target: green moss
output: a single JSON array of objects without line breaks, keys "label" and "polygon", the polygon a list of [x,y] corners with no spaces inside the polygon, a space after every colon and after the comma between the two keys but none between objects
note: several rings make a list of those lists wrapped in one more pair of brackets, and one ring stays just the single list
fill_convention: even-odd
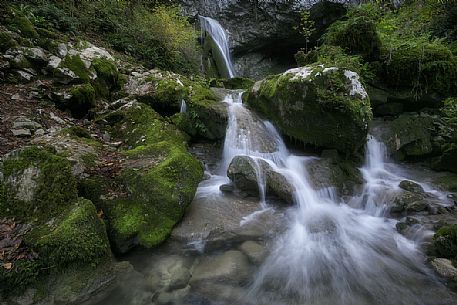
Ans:
[{"label": "green moss", "polygon": [[192,201],[198,184],[203,174],[202,167],[182,146],[165,141],[152,145],[140,147],[126,153],[131,161],[152,158],[151,166],[138,168],[134,167],[125,169],[121,174],[121,178],[129,190],[129,198],[116,200],[109,206],[105,208],[105,212],[110,222],[111,235],[114,242],[120,249],[127,240],[136,236],[140,245],[147,247],[153,247],[164,241],[169,235],[173,227],[181,218],[188,204]]},{"label": "green moss", "polygon": [[97,176],[90,176],[92,177],[85,178],[78,181],[78,195],[87,199],[91,200],[98,208],[101,202],[100,196],[101,197],[107,184],[107,182],[105,178]]},{"label": "green moss", "polygon": [[[49,149],[34,146],[23,149],[15,155],[3,161],[0,168],[5,178],[4,187],[4,196],[6,200],[0,203],[0,211],[2,215],[14,217],[21,220],[44,219],[59,215],[71,202],[77,198],[76,180],[72,175],[70,162]],[[6,181],[17,181],[17,177],[22,177],[26,169],[32,169],[32,173],[37,172],[29,179],[28,185],[35,185],[30,191],[33,195],[31,200],[20,199],[17,195],[19,191],[19,184]],[[21,185],[26,183],[24,180]]]},{"label": "green moss", "polygon": [[[359,55],[369,61],[378,60],[380,55],[381,45],[381,41],[378,34],[376,26],[376,21],[378,17],[376,5],[368,5],[366,6],[352,8],[347,15],[347,19],[333,23],[328,29],[323,38],[324,42],[329,45],[341,46],[347,53],[354,55]],[[369,7],[373,10],[367,9]]]},{"label": "green moss", "polygon": [[116,137],[121,138],[126,140],[126,143],[134,148],[140,146],[157,143],[165,140],[182,145],[187,140],[184,134],[177,129],[171,124],[166,121],[156,112],[145,104],[138,103],[133,106],[125,110],[114,112],[103,118],[108,121],[111,126],[111,133]]},{"label": "green moss", "polygon": [[36,246],[43,259],[51,266],[55,268],[63,268],[72,265],[90,265],[94,267],[109,258],[110,254],[110,250],[104,224],[97,216],[95,208],[90,200],[83,199],[79,199],[77,204],[49,234],[41,237]]},{"label": "green moss", "polygon": [[316,66],[308,67],[310,75],[305,78],[296,77],[292,74],[282,74],[270,77],[266,79],[250,92],[247,98],[249,105],[276,124],[284,134],[306,143],[326,148],[335,148],[346,155],[352,155],[357,151],[363,148],[369,123],[372,117],[370,105],[368,98],[363,98],[357,94],[353,95],[348,94],[351,84],[344,74],[344,70],[340,69],[327,70],[323,72],[326,67]]},{"label": "green moss", "polygon": [[440,177],[434,180],[433,183],[437,185],[441,188],[446,191],[453,192],[457,192],[457,175],[450,175],[446,176]]},{"label": "green moss", "polygon": [[22,259],[14,262],[12,269],[8,270],[4,268],[0,268],[0,293],[4,295],[9,295],[16,294],[20,293],[24,291],[26,287],[34,283],[39,275],[41,270],[42,266],[40,261],[33,261]]},{"label": "green moss", "polygon": [[60,67],[65,68],[67,68],[74,72],[76,76],[77,76],[84,82],[89,82],[90,78],[89,76],[89,72],[84,63],[78,55],[67,55],[63,60],[60,65]]},{"label": "green moss", "polygon": [[64,129],[61,131],[65,134],[68,134],[73,137],[79,138],[92,139],[92,138],[88,130],[87,129],[80,126],[73,126]]},{"label": "green moss", "polygon": [[18,46],[18,44],[10,34],[6,32],[0,32],[0,52],[6,52],[8,49],[13,48]]},{"label": "green moss", "polygon": [[95,85],[98,96],[108,97],[112,91],[120,90],[122,86],[121,78],[119,72],[115,63],[107,59],[103,58],[97,58],[92,62],[92,66],[95,70],[97,74],[97,78],[95,81]]},{"label": "green moss", "polygon": [[[188,99],[188,88],[179,83],[177,77],[171,77],[165,76],[160,78],[154,77],[150,77],[147,81],[152,83],[154,87],[152,91],[148,94],[137,97],[139,101],[149,105],[156,111],[163,115],[171,115],[179,111],[182,99]],[[183,79],[185,77],[180,77]]]},{"label": "green moss", "polygon": [[19,14],[17,14],[10,20],[9,27],[17,31],[23,36],[29,38],[38,38],[39,36],[33,25],[28,18]]},{"label": "green moss", "polygon": [[81,118],[85,116],[88,112],[88,111],[96,106],[96,98],[95,89],[89,84],[78,85],[73,87],[69,92],[72,97],[71,98],[69,103],[66,107],[71,111],[72,115],[76,118]]},{"label": "green moss", "polygon": [[438,230],[434,236],[433,241],[434,250],[438,256],[446,258],[455,259],[457,258],[457,225],[449,225],[442,228]]}]

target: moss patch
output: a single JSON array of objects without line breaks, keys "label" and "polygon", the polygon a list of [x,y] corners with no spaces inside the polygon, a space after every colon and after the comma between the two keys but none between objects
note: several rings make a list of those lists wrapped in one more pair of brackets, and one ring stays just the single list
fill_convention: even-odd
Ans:
[{"label": "moss patch", "polygon": [[446,176],[440,177],[434,180],[433,183],[440,187],[442,189],[446,191],[453,192],[457,192],[457,175],[450,175]]},{"label": "moss patch", "polygon": [[122,86],[122,78],[119,73],[117,67],[114,62],[104,58],[97,58],[92,62],[92,66],[95,70],[97,74],[97,78],[94,85],[98,96],[105,97],[109,97],[111,92],[114,91],[120,90]]},{"label": "moss patch", "polygon": [[84,63],[78,55],[67,55],[62,61],[60,65],[60,67],[65,68],[67,68],[74,72],[76,76],[77,76],[84,82],[88,82],[90,81],[89,72]]},{"label": "moss patch", "polygon": [[[15,155],[7,159],[0,164],[0,170],[4,176],[3,184],[4,186],[3,199],[0,203],[0,214],[17,218],[25,221],[39,219],[47,219],[51,217],[59,215],[69,204],[77,198],[76,180],[72,175],[70,162],[63,157],[58,155],[51,149],[33,146],[24,149],[20,151]],[[25,170],[32,173],[29,178],[23,178]],[[18,195],[19,192],[25,193],[25,196]],[[22,189],[28,185],[30,189]]]},{"label": "moss patch", "polygon": [[62,220],[50,233],[43,236],[38,240],[36,247],[42,258],[50,265],[59,268],[64,268],[74,264],[79,265],[90,265],[93,267],[106,260],[110,255],[110,250],[105,228],[104,224],[97,216],[95,208],[91,201],[84,199],[79,199],[77,203],[68,214],[62,217]]},{"label": "moss patch", "polygon": [[71,88],[69,92],[72,97],[69,102],[65,107],[70,110],[72,114],[75,118],[80,118],[84,117],[88,113],[90,109],[94,108],[96,105],[96,96],[95,89],[89,84],[78,85]]},{"label": "moss patch", "polygon": [[449,225],[442,228],[438,230],[434,236],[433,241],[434,250],[437,256],[452,259],[457,259],[457,225]]},{"label": "moss patch", "polygon": [[0,32],[0,52],[6,52],[8,49],[13,48],[18,46],[18,44],[10,34],[6,32]]}]

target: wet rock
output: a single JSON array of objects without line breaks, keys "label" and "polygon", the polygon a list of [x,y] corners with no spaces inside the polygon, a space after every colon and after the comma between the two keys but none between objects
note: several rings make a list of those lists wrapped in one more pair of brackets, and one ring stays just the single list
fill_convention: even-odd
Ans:
[{"label": "wet rock", "polygon": [[191,260],[176,255],[172,255],[155,261],[152,269],[148,277],[148,283],[157,290],[166,291],[171,291],[185,288],[188,284],[191,277],[190,269],[191,265]]},{"label": "wet rock", "polygon": [[309,180],[311,185],[318,190],[326,188],[336,187],[338,196],[353,196],[356,194],[360,193],[363,187],[363,178],[361,173],[357,167],[357,165],[349,161],[341,160],[336,153],[331,157],[327,156],[331,151],[327,151],[325,154],[323,153],[321,158],[307,161],[305,165],[307,171],[310,178]]},{"label": "wet rock", "polygon": [[224,184],[220,186],[220,190],[223,192],[228,192],[230,193],[234,191],[235,189],[234,185],[232,184]]},{"label": "wet rock", "polygon": [[400,182],[399,187],[403,189],[404,190],[415,193],[424,193],[424,189],[418,183],[408,180],[404,180]]},{"label": "wet rock", "polygon": [[247,241],[242,244],[239,246],[240,251],[244,253],[252,263],[258,265],[265,259],[266,255],[266,247],[257,242],[251,241]]},{"label": "wet rock", "polygon": [[200,263],[194,268],[192,275],[191,284],[192,286],[200,282],[213,281],[228,283],[243,283],[248,279],[249,273],[249,264],[247,259],[242,252],[233,250],[225,252],[221,255],[208,257],[204,257]]},{"label": "wet rock", "polygon": [[419,194],[407,191],[404,191],[399,195],[395,198],[390,210],[393,213],[399,213],[407,211],[414,212],[419,212],[427,210],[428,206],[428,202],[427,201],[422,194]]},{"label": "wet rock", "polygon": [[270,164],[261,159],[256,159],[246,156],[236,156],[231,162],[227,172],[228,177],[232,180],[234,184],[238,189],[246,192],[251,195],[255,196],[259,196],[259,177],[263,177],[266,189],[266,194],[276,196],[281,199],[287,204],[292,204],[294,201],[293,195],[295,190],[293,186],[286,177],[274,170]]},{"label": "wet rock", "polygon": [[440,276],[449,280],[457,281],[457,268],[453,265],[451,260],[443,258],[435,258],[430,262],[433,268]]},{"label": "wet rock", "polygon": [[160,292],[155,302],[159,305],[182,304],[185,298],[186,298],[190,291],[191,287],[187,285],[187,287],[180,289],[174,290],[170,292]]}]

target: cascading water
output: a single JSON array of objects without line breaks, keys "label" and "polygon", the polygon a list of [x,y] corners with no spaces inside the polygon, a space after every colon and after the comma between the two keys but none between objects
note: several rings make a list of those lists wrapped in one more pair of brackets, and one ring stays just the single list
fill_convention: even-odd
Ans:
[{"label": "cascading water", "polygon": [[[246,155],[269,163],[274,170],[286,177],[296,190],[294,195],[296,206],[289,210],[287,229],[274,243],[270,254],[259,270],[253,281],[248,294],[240,303],[261,304],[352,305],[385,305],[454,304],[443,286],[437,282],[423,263],[424,259],[413,243],[396,232],[395,222],[378,216],[382,214],[378,208],[383,205],[382,197],[377,195],[402,179],[385,169],[383,146],[373,138],[369,138],[367,164],[362,170],[367,183],[364,192],[363,203],[357,208],[337,202],[333,196],[315,190],[310,186],[305,165],[311,158],[290,154],[278,133],[270,123],[261,121],[241,104],[241,92],[232,92],[224,99],[229,105],[229,123],[224,148],[220,175],[205,182],[199,190],[200,196],[209,194],[208,187],[213,195],[219,191],[219,185],[228,181],[224,174],[232,158],[237,155]],[[209,30],[209,34],[216,33],[214,40],[227,39],[222,31]],[[203,17],[206,27],[215,23]],[[229,55],[225,52],[228,65]],[[227,42],[218,42],[225,46]]]},{"label": "cascading water", "polygon": [[202,37],[204,40],[206,32],[214,42],[222,58],[225,69],[228,77],[231,78],[235,76],[235,72],[233,64],[230,58],[230,53],[228,43],[227,35],[225,31],[218,21],[208,17],[200,16],[199,17],[201,27]]},{"label": "cascading water", "polygon": [[180,113],[184,113],[187,112],[187,105],[184,99],[181,101],[180,112]]}]

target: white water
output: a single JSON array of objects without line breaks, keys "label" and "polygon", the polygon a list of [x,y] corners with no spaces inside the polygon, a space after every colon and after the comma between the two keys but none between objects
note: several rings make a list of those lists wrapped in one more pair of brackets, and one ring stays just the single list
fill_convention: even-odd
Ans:
[{"label": "white water", "polygon": [[[225,174],[231,160],[238,155],[246,155],[269,163],[272,168],[286,177],[295,188],[294,198],[296,205],[289,210],[287,230],[277,238],[268,257],[260,267],[251,285],[249,294],[239,303],[264,304],[343,305],[410,305],[455,304],[444,287],[436,281],[424,264],[424,259],[414,243],[396,232],[395,221],[382,217],[385,208],[383,194],[385,190],[396,187],[403,178],[386,169],[383,145],[373,138],[369,139],[366,165],[362,169],[366,183],[363,196],[353,200],[358,202],[354,207],[339,203],[332,188],[316,191],[310,185],[305,165],[312,158],[294,155],[289,152],[274,126],[267,122],[262,122],[243,106],[239,91],[227,95],[224,101],[228,104],[229,121],[219,173],[201,185],[196,196],[214,196],[220,194],[219,185],[229,182]],[[258,176],[262,204],[265,196],[262,177]],[[248,221],[256,216],[251,214],[242,221]],[[218,37],[226,39],[225,34]]]},{"label": "white water", "polygon": [[230,78],[235,77],[234,67],[232,62],[230,58],[230,53],[228,43],[227,35],[225,31],[218,21],[208,17],[200,16],[199,15],[200,25],[201,23],[202,38],[206,32],[210,35],[220,51],[222,55]]},{"label": "white water", "polygon": [[184,99],[181,101],[180,112],[183,113],[187,112],[187,105]]}]

